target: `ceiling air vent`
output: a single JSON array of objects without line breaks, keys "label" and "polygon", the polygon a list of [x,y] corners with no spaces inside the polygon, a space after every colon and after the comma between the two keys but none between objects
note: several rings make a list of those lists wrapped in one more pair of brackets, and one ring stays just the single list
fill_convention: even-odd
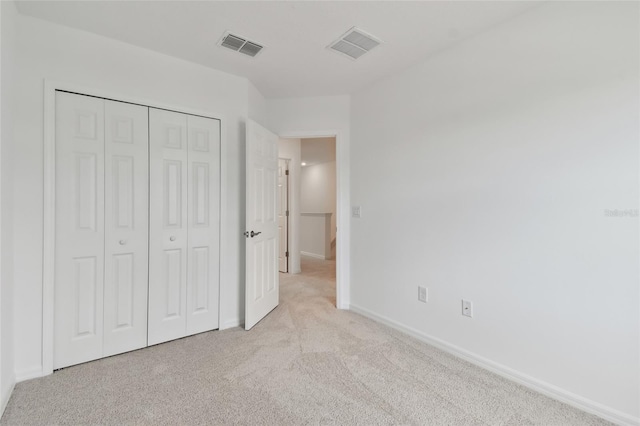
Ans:
[{"label": "ceiling air vent", "polygon": [[232,34],[226,31],[219,43],[220,46],[242,53],[249,56],[254,57],[260,53],[265,47],[255,42],[249,41],[245,38]]},{"label": "ceiling air vent", "polygon": [[337,40],[330,44],[328,47],[329,48],[352,59],[357,59],[377,46],[382,43],[380,40],[360,29],[353,27]]}]

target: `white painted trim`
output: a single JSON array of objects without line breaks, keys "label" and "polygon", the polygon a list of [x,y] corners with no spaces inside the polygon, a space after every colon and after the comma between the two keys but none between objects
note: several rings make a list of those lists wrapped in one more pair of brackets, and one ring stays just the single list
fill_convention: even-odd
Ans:
[{"label": "white painted trim", "polygon": [[378,322],[400,331],[428,344],[505,378],[522,385],[542,394],[617,424],[627,426],[640,426],[640,419],[578,395],[488,359],[438,338],[434,337],[356,305],[350,304],[350,310]]},{"label": "white painted trim", "polygon": [[0,418],[1,418],[4,412],[12,394],[14,390],[15,386],[15,380],[11,385],[6,393],[7,394],[3,394],[0,400]]},{"label": "white painted trim", "polygon": [[[227,201],[228,195],[226,189],[226,164],[225,157],[227,150],[227,121],[225,115],[214,111],[205,111],[161,103],[153,100],[137,98],[124,94],[115,93],[93,88],[84,87],[75,84],[44,79],[44,164],[43,249],[43,272],[42,283],[43,287],[42,324],[42,366],[37,368],[39,373],[35,373],[35,369],[16,374],[16,382],[53,373],[54,337],[54,315],[55,239],[55,91],[60,90],[156,108],[217,119],[221,122],[221,165],[220,194],[221,200],[220,209],[220,245],[226,237],[225,225]],[[219,325],[221,321],[222,307],[222,300],[219,296]],[[220,276],[224,276],[222,272],[225,262],[221,261]],[[223,252],[221,244],[220,248],[221,258]]]},{"label": "white painted trim", "polygon": [[[53,370],[54,346],[54,289],[55,267],[55,90],[61,85],[45,80],[44,85],[44,133],[43,137],[44,143],[44,181],[43,186],[44,194],[43,207],[44,211],[43,222],[43,296],[42,359],[41,374],[51,374]],[[16,380],[21,381],[25,375],[16,373]]]},{"label": "white painted trim", "polygon": [[240,318],[236,318],[234,319],[225,321],[221,327],[220,326],[220,330],[224,330],[237,327],[241,327],[244,328],[244,323]]},{"label": "white painted trim", "polygon": [[223,306],[222,302],[223,294],[223,279],[226,275],[226,267],[230,262],[223,262],[224,244],[226,241],[228,229],[227,220],[228,203],[227,166],[227,145],[228,141],[227,136],[227,120],[220,119],[220,181],[220,201],[219,224],[219,275],[218,298],[219,303],[218,310],[218,329],[222,329],[221,325],[223,322]]},{"label": "white painted trim", "polygon": [[[291,221],[290,217],[291,207],[291,172],[290,168],[292,160],[291,158],[279,157],[278,160],[282,160],[286,162],[287,180],[287,189],[286,193],[287,199],[287,209],[288,213],[286,219],[286,252],[291,252],[290,236],[291,232]],[[292,267],[291,256],[286,258],[287,269],[286,273],[290,274],[293,268]]]},{"label": "white painted trim", "polygon": [[324,260],[326,260],[326,257],[323,255],[313,253],[302,251],[300,253],[301,255],[319,259]]},{"label": "white painted trim", "polygon": [[280,138],[301,139],[307,138],[336,137],[336,183],[337,191],[336,224],[337,228],[336,241],[336,305],[338,309],[350,309],[350,303],[350,187],[349,160],[350,149],[348,136],[343,132],[334,130],[316,131],[293,131],[280,132]]},{"label": "white painted trim", "polygon": [[36,366],[28,369],[16,372],[16,383],[28,380],[45,376],[52,373],[46,373],[41,366]]}]

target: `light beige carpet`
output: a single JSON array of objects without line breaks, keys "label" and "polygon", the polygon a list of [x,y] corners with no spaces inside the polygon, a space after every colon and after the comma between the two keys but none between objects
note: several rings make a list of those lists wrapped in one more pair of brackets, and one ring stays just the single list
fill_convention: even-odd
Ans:
[{"label": "light beige carpet", "polygon": [[598,425],[606,422],[522,387],[356,314],[335,309],[335,263],[304,259],[302,275],[281,275],[281,305],[249,333],[239,328],[211,332],[58,371],[50,376],[18,384],[0,423],[4,425],[71,424],[236,424],[261,425],[353,424],[486,425]]}]

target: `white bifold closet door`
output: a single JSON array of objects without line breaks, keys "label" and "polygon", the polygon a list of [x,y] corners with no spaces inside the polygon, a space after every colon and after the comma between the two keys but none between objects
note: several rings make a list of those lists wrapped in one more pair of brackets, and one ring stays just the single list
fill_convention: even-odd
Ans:
[{"label": "white bifold closet door", "polygon": [[219,274],[220,124],[218,120],[150,108],[149,113],[150,143],[150,195],[149,312],[148,341],[150,345],[218,328]]},{"label": "white bifold closet door", "polygon": [[63,92],[56,92],[56,210],[54,342],[54,368],[59,368],[147,346],[148,228],[148,111],[145,107]]}]

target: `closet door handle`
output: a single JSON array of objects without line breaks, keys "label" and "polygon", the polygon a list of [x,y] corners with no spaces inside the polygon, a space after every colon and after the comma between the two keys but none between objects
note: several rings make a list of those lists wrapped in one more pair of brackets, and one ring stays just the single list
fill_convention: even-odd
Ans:
[{"label": "closet door handle", "polygon": [[123,240],[119,240],[119,244],[122,245],[126,245],[127,241],[128,240],[121,239]]},{"label": "closet door handle", "polygon": [[176,237],[175,236],[171,236],[169,237],[170,241],[175,241],[176,239]]},{"label": "closet door handle", "polygon": [[250,235],[252,239],[255,236],[259,235],[260,233],[261,235],[261,232],[257,232],[251,231]]}]

